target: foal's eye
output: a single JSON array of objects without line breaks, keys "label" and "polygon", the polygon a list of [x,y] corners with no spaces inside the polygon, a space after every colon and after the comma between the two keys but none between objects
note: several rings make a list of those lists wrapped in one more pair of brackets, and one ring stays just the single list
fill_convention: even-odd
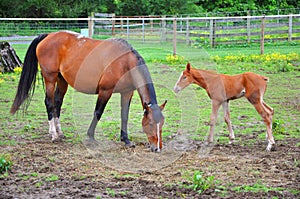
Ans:
[{"label": "foal's eye", "polygon": [[183,76],[184,81],[187,77],[185,76]]}]

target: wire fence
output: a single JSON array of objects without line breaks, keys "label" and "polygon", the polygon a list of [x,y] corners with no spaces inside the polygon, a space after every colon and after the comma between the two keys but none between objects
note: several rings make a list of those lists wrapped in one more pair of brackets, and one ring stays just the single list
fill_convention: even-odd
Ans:
[{"label": "wire fence", "polygon": [[173,46],[178,42],[184,42],[189,45],[193,45],[203,47],[216,47],[220,45],[248,45],[254,43],[260,43],[262,35],[265,42],[300,42],[300,14],[255,16],[251,16],[248,12],[248,16],[222,17],[199,17],[183,16],[179,17],[159,16],[148,16],[130,17],[124,16],[120,17],[112,15],[96,15],[86,18],[0,18],[0,41],[7,41],[11,43],[29,43],[33,38],[39,34],[59,31],[64,30],[71,30],[96,39],[104,39],[112,37],[118,37],[123,38],[129,41],[131,40],[145,42],[173,42]]}]

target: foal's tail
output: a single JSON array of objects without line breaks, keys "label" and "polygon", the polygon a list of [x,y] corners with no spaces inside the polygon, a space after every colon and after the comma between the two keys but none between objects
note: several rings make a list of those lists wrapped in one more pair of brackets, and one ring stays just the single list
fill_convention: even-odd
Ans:
[{"label": "foal's tail", "polygon": [[[28,49],[24,60],[24,63],[16,94],[14,101],[10,110],[10,113],[13,114],[18,110],[25,100],[29,99],[28,102],[30,102],[30,98],[31,98],[34,92],[35,86],[36,76],[38,69],[38,60],[36,55],[36,51],[37,45],[49,34],[42,34],[33,40]],[[27,103],[24,108],[26,110],[29,104],[30,103]]]}]

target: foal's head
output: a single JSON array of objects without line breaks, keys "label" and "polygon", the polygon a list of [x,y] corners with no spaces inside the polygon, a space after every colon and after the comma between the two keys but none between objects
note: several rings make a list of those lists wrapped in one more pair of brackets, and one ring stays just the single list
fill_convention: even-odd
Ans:
[{"label": "foal's head", "polygon": [[185,88],[192,83],[193,83],[193,78],[191,74],[191,67],[190,63],[187,63],[186,68],[181,74],[179,78],[174,87],[174,92],[177,93],[179,92]]},{"label": "foal's head", "polygon": [[161,111],[163,110],[165,106],[167,101],[165,101],[165,103],[160,106],[156,104],[152,105],[153,104],[144,104],[144,116],[142,120],[143,131],[145,132],[148,138],[148,140],[151,146],[151,151],[154,152],[160,152],[162,148],[162,127],[164,123],[164,116],[163,116]]}]

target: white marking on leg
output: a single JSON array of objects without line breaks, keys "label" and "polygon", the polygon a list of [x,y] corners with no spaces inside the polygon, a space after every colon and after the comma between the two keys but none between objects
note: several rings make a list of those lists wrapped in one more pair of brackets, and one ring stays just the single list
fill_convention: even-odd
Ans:
[{"label": "white marking on leg", "polygon": [[59,136],[62,135],[63,135],[63,133],[61,129],[60,119],[57,117],[54,119],[55,123],[56,130]]},{"label": "white marking on leg", "polygon": [[157,149],[158,149],[157,152],[160,152],[160,145],[159,147],[160,139],[160,130],[159,126],[160,128],[160,123],[157,123],[157,138],[158,136]]},{"label": "white marking on leg", "polygon": [[52,138],[52,142],[53,141],[58,138],[57,131],[56,133],[55,120],[53,117],[49,122],[49,134],[50,134]]}]

